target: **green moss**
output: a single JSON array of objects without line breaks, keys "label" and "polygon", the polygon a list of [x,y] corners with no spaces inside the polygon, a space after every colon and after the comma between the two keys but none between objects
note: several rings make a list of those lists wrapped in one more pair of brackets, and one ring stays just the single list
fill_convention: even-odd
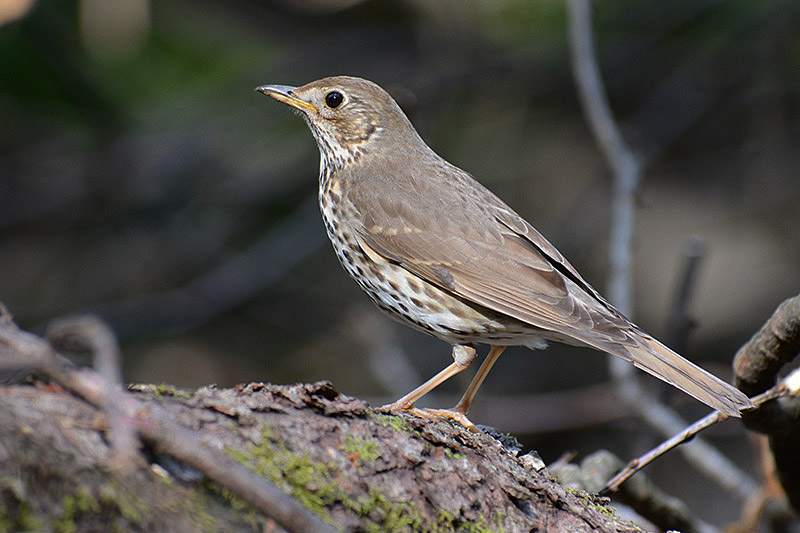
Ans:
[{"label": "green moss", "polygon": [[348,434],[346,437],[346,443],[338,447],[348,456],[346,457],[360,465],[364,462],[375,461],[380,455],[380,448],[378,444],[371,440],[367,439],[360,439]]},{"label": "green moss", "polygon": [[[610,505],[611,500],[608,498],[576,488],[564,487],[566,491],[579,497],[584,506],[593,508],[605,516],[612,519],[620,521],[620,518],[616,514],[615,508]],[[626,523],[640,530],[639,526],[632,522],[628,522]]]},{"label": "green moss", "polygon": [[[254,530],[264,529],[264,525],[260,515],[246,502],[237,496],[228,489],[220,486],[216,483],[207,479],[202,483],[208,491],[218,495],[230,505]],[[203,528],[208,531],[214,531],[215,523],[213,517],[207,515],[201,518],[200,523]],[[194,507],[204,508],[203,502],[198,501],[199,505]],[[200,498],[200,493],[195,493],[195,497]]]},{"label": "green moss", "polygon": [[408,503],[394,504],[388,508],[381,525],[382,531],[405,531],[409,529],[413,531],[418,531],[422,530],[423,520],[418,510]]},{"label": "green moss", "polygon": [[465,458],[467,457],[463,454],[459,453],[448,447],[445,447],[444,451],[446,459],[454,459],[452,460]]},{"label": "green moss", "polygon": [[611,500],[607,497],[601,496],[597,494],[584,491],[575,491],[575,494],[581,497],[584,506],[593,508],[608,518],[618,521],[635,528],[639,531],[644,531],[634,521],[622,521],[616,513],[615,508],[610,504]]},{"label": "green moss", "polygon": [[[79,486],[74,492],[66,494],[61,500],[61,514],[53,522],[53,530],[62,533],[71,533],[77,530],[77,518],[81,515],[87,513],[96,514],[101,513],[104,508],[112,510],[117,513],[129,524],[143,524],[144,518],[149,511],[147,503],[140,499],[133,493],[126,490],[121,486],[111,481],[101,486],[98,497]],[[110,524],[118,527],[120,524]]]},{"label": "green moss", "polygon": [[27,502],[18,500],[16,506],[12,509],[0,502],[0,532],[25,531],[39,531],[46,530],[43,522],[36,514]]},{"label": "green moss", "polygon": [[157,398],[170,397],[188,399],[193,396],[193,392],[185,389],[180,389],[172,385],[164,383],[159,384],[128,384],[128,390],[130,391],[149,394]]},{"label": "green moss", "polygon": [[192,393],[184,389],[179,389],[173,385],[163,383],[157,384],[152,392],[155,397],[160,398],[169,396],[172,397],[184,399],[189,399],[192,397]]},{"label": "green moss", "polygon": [[431,530],[427,526],[423,517],[416,506],[407,502],[389,502],[384,495],[377,491],[373,490],[367,496],[354,500],[347,498],[346,504],[348,508],[358,515],[373,521],[366,526],[368,531],[377,533],[385,531],[389,532]]},{"label": "green moss", "polygon": [[389,427],[399,432],[407,433],[416,432],[408,423],[405,419],[399,416],[391,415],[382,413],[370,412],[369,417],[375,420],[384,427]]},{"label": "green moss", "polygon": [[[466,522],[446,512],[438,513],[434,522],[422,514],[416,504],[391,501],[379,491],[371,490],[368,495],[356,499],[347,494],[342,487],[340,470],[335,463],[315,461],[306,454],[299,454],[292,451],[277,437],[269,426],[264,425],[261,430],[261,443],[250,447],[247,452],[231,449],[225,449],[229,456],[290,493],[300,503],[324,519],[332,522],[328,509],[342,507],[364,519],[366,531],[380,532],[431,531],[435,532],[462,531],[473,533],[485,533],[491,531],[500,531],[500,515],[494,518],[496,527],[492,528],[483,516],[476,522]],[[377,443],[349,435],[339,449],[346,455],[356,457],[361,461],[372,461],[379,457],[379,447]],[[223,489],[212,485],[211,489],[219,494],[239,510],[250,509],[249,505]],[[393,427],[395,417],[375,415]],[[452,458],[459,458],[460,454],[450,451]]]},{"label": "green moss", "polygon": [[61,507],[62,508],[61,515],[54,521],[53,526],[54,531],[61,533],[72,533],[77,530],[76,517],[87,512],[98,513],[101,508],[100,502],[83,488],[79,487],[74,492],[67,494],[62,498]]},{"label": "green moss", "polygon": [[298,455],[291,451],[275,437],[270,427],[264,424],[261,431],[262,443],[251,446],[248,454],[228,448],[226,451],[230,457],[280,486],[288,488],[293,497],[306,507],[322,517],[328,519],[326,507],[341,500],[341,490],[335,481],[334,466],[313,461],[306,454]]},{"label": "green moss", "polygon": [[499,533],[504,532],[501,523],[502,513],[498,513],[494,518],[494,528],[490,527],[489,523],[482,514],[477,522],[468,522],[457,518],[447,511],[441,510],[437,514],[437,523],[434,531],[439,532],[454,531],[474,533]]},{"label": "green moss", "polygon": [[149,512],[147,503],[138,498],[134,493],[128,491],[123,487],[115,483],[106,483],[100,489],[99,501],[105,506],[117,509],[122,516],[131,523],[137,524],[141,524]]}]

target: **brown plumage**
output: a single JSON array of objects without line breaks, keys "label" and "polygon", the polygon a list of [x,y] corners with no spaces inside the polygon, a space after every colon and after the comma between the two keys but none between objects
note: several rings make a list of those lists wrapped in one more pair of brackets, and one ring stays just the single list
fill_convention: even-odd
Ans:
[{"label": "brown plumage", "polygon": [[[465,412],[492,365],[507,344],[543,348],[547,340],[590,347],[618,356],[728,415],[739,416],[740,409],[752,407],[750,400],[738,390],[679,356],[635,326],[602,298],[537,230],[467,173],[444,160],[425,144],[394,100],[375,83],[349,76],[320,79],[301,87],[263,86],[256,89],[301,111],[321,149],[320,204],[327,231],[342,265],[374,302],[390,316],[453,344],[454,362],[430,380],[390,406],[395,409],[449,416],[469,425]],[[451,410],[414,410],[413,403],[446,379],[466,368],[475,357],[474,343],[492,344],[492,350],[459,404]]]}]

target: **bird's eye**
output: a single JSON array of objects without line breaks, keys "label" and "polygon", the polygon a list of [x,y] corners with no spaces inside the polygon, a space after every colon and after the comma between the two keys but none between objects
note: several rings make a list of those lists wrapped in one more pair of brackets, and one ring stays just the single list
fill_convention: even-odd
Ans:
[{"label": "bird's eye", "polygon": [[330,91],[325,97],[325,103],[329,108],[334,109],[341,105],[344,99],[344,97],[341,92],[337,91]]}]

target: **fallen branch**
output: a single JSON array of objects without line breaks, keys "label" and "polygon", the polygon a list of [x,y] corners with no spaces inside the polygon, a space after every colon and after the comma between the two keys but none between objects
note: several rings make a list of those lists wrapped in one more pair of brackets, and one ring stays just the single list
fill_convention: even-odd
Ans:
[{"label": "fallen branch", "polygon": [[[755,394],[773,386],[778,380],[778,373],[800,353],[800,295],[783,301],[765,324],[736,354],[734,365],[737,387],[749,394]],[[793,393],[766,403],[755,411],[744,413],[743,422],[750,429],[767,435],[774,459],[779,480],[792,506],[800,511],[800,424],[800,373],[797,369],[781,382]]]},{"label": "fallen branch", "polygon": [[[0,355],[5,360],[16,360],[32,367],[97,407],[106,411],[108,426],[118,428],[124,425],[131,425],[144,440],[158,451],[201,471],[211,479],[226,488],[287,529],[311,533],[336,531],[332,527],[275,487],[222,452],[211,448],[195,433],[175,423],[156,405],[146,406],[91,369],[77,367],[56,353],[47,342],[29,333],[20,330],[7,319],[0,327]],[[80,338],[94,348],[102,350],[117,350],[116,343],[109,341],[110,332],[93,319],[74,319],[56,326],[54,335]],[[96,357],[102,361],[109,361],[115,358],[107,354]]]},{"label": "fallen branch", "polygon": [[[0,365],[33,367],[54,382],[0,387],[4,409],[0,410],[0,447],[10,460],[0,461],[0,500],[11,513],[11,529],[60,529],[65,520],[72,529],[85,530],[114,527],[123,530],[273,530],[277,524],[290,531],[332,531],[317,515],[345,530],[504,530],[635,531],[610,515],[601,501],[586,505],[586,496],[571,494],[551,479],[535,456],[517,456],[489,434],[468,432],[447,422],[380,414],[369,409],[364,402],[338,394],[328,382],[283,386],[255,383],[233,389],[204,388],[192,393],[147,385],[124,390],[91,369],[79,368],[57,354],[45,340],[17,328],[6,315],[0,318]],[[134,428],[144,452],[127,472],[107,468],[114,453],[108,439],[112,415],[122,424]],[[84,349],[108,348],[109,331],[92,319],[71,319],[50,330],[56,340],[68,340]]]}]

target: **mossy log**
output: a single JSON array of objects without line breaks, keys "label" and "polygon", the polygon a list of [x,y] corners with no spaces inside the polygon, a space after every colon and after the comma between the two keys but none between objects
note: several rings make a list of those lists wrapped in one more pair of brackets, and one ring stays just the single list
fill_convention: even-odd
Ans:
[{"label": "mossy log", "polygon": [[[637,531],[634,525],[619,522],[601,500],[564,490],[529,456],[518,457],[488,434],[471,432],[450,422],[384,414],[370,409],[364,402],[338,394],[328,382],[287,386],[253,383],[231,389],[207,387],[192,392],[161,386],[131,386],[128,392],[147,405],[156,403],[178,423],[198,434],[198,445],[215,447],[271,482],[339,530],[356,531]],[[261,515],[228,490],[208,480],[202,471],[142,446],[139,456],[128,465],[110,464],[111,449],[106,438],[106,414],[58,386],[40,383],[0,387],[0,531],[256,531],[281,530],[269,517]]]}]

